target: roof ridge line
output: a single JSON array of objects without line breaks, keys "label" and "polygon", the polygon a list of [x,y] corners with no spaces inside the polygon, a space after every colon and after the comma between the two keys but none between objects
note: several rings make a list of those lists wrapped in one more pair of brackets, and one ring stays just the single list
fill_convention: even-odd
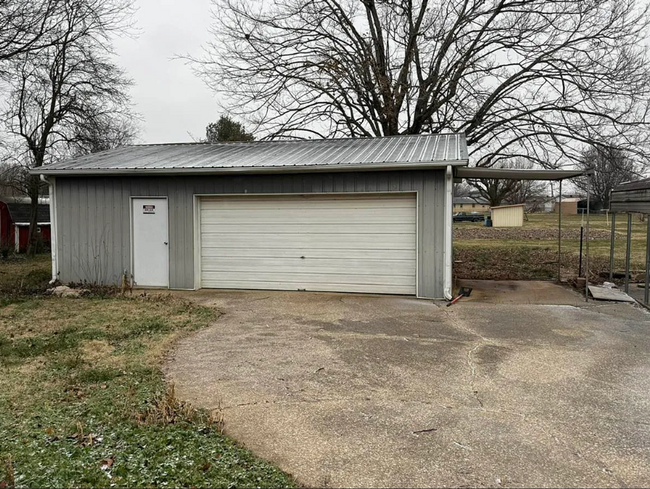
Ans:
[{"label": "roof ridge line", "polygon": [[[290,143],[321,142],[347,141],[370,140],[401,138],[424,137],[435,137],[452,135],[455,136],[464,134],[464,130],[459,132],[436,133],[402,134],[383,136],[370,136],[348,137],[309,139],[294,138],[288,139],[265,139],[250,141],[232,141],[204,142],[200,141],[186,142],[147,143],[132,144],[121,147],[172,146],[200,146],[235,145],[242,144],[240,145],[267,143]],[[121,149],[119,147],[113,149]]]}]

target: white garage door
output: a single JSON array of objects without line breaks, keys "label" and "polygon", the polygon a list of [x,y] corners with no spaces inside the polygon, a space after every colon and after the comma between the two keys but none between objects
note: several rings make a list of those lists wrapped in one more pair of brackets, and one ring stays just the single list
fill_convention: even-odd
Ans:
[{"label": "white garage door", "polygon": [[266,289],[411,294],[416,294],[416,200],[413,194],[394,195],[234,197],[203,197],[200,206],[201,258],[201,285],[206,288]]}]

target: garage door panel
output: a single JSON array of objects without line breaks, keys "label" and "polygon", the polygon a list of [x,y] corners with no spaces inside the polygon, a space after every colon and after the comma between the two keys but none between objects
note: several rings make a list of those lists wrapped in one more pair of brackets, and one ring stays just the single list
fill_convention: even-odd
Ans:
[{"label": "garage door panel", "polygon": [[299,257],[287,258],[236,258],[230,257],[226,258],[207,256],[203,256],[202,261],[203,266],[213,272],[221,272],[254,271],[262,269],[269,272],[322,273],[328,273],[332,270],[345,269],[347,273],[352,273],[362,275],[371,273],[392,274],[397,274],[415,267],[415,260],[396,260],[392,259],[380,260],[356,259],[345,258],[337,259],[315,259],[310,257],[303,259]]},{"label": "garage door panel", "polygon": [[202,287],[387,293],[414,294],[416,286],[416,214],[415,195],[364,195],[303,197],[302,196],[214,198],[202,198],[200,222],[201,240],[201,281]]},{"label": "garage door panel", "polygon": [[312,235],[290,234],[254,234],[230,235],[214,233],[202,235],[202,243],[205,243],[205,247],[230,248],[244,247],[260,249],[269,248],[284,248],[288,246],[301,248],[322,247],[333,249],[364,249],[413,250],[415,247],[416,235],[395,235],[389,234],[357,235],[353,234],[345,235],[318,235],[318,237]]},{"label": "garage door panel", "polygon": [[294,289],[299,288],[301,283],[317,283],[321,285],[336,284],[343,284],[345,283],[359,285],[384,285],[388,286],[392,285],[413,287],[415,284],[413,277],[409,276],[373,274],[366,275],[354,274],[331,273],[315,274],[310,273],[288,272],[233,271],[231,272],[204,272],[204,278],[208,280],[254,282],[270,282],[275,281],[295,284]]},{"label": "garage door panel", "polygon": [[[265,282],[261,281],[257,282],[256,289],[269,290],[299,290],[314,291],[366,293],[385,294],[394,294],[413,295],[413,286],[381,285],[357,284],[341,283],[343,284],[328,283],[290,282],[279,282],[275,281]],[[220,280],[220,284],[218,288],[227,289],[251,289],[250,281],[234,281]]]},{"label": "garage door panel", "polygon": [[247,258],[263,258],[271,261],[276,259],[289,258],[294,258],[302,256],[312,259],[322,259],[332,258],[340,260],[343,252],[346,259],[390,260],[416,260],[416,253],[414,249],[387,249],[349,248],[345,249],[319,248],[271,248],[267,247],[261,248],[247,248],[237,247],[233,248],[213,247],[203,246],[204,251],[202,255],[202,259],[226,256],[230,259]]},{"label": "garage door panel", "polygon": [[[288,219],[293,223],[314,224],[340,224],[340,216],[331,209],[310,209],[308,216],[303,209],[285,209],[280,213],[276,208],[261,208],[255,210],[254,221],[247,224],[265,224],[286,223]],[[415,217],[412,211],[412,207],[402,207],[390,210],[390,215],[387,216],[385,210],[381,208],[357,209],[347,218],[346,222],[364,224],[380,223],[384,224],[389,223],[415,223]],[[250,210],[221,210],[217,213],[207,213],[201,224],[238,224],[251,219]]]},{"label": "garage door panel", "polygon": [[356,193],[357,197],[353,203],[349,197],[333,196],[312,197],[294,196],[280,197],[282,196],[262,197],[249,196],[245,197],[228,197],[227,201],[221,197],[202,197],[202,209],[211,210],[228,211],[280,209],[295,210],[307,206],[310,210],[319,209],[330,209],[337,210],[341,208],[341,202],[346,208],[359,209],[379,209],[412,208],[414,199],[413,195],[406,195],[400,196],[396,195],[380,196],[374,195],[364,196]]},{"label": "garage door panel", "polygon": [[229,224],[222,223],[218,224],[201,224],[201,233],[226,234],[307,234],[311,235],[322,234],[330,235],[351,234],[377,235],[382,234],[415,235],[412,223],[390,223],[386,224],[352,223],[299,223],[291,222],[280,225],[263,223]]}]

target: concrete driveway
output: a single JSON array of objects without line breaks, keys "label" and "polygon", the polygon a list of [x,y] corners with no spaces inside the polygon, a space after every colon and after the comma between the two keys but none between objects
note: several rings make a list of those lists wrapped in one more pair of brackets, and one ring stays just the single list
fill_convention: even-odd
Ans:
[{"label": "concrete driveway", "polygon": [[631,305],[584,303],[578,295],[566,290],[560,294],[562,305],[491,303],[484,295],[448,308],[443,305],[409,298],[334,294],[203,291],[186,295],[201,303],[212,305],[224,313],[214,326],[182,341],[168,361],[167,372],[180,397],[207,408],[223,407],[227,433],[264,458],[274,462],[308,486],[362,487],[381,486],[649,486],[650,478],[650,314]]}]

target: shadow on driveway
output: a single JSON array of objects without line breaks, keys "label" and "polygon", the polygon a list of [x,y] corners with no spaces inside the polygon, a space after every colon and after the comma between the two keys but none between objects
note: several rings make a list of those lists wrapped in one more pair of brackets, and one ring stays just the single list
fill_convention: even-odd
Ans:
[{"label": "shadow on driveway", "polygon": [[223,406],[227,433],[264,458],[274,462],[308,486],[364,487],[387,486],[648,486],[650,482],[650,314],[629,305],[583,303],[576,293],[575,305],[512,304],[466,301],[449,308],[434,302],[401,297],[306,293],[199,291],[184,296],[219,309],[224,315],[210,328],[180,342],[165,369],[179,396],[207,409]]}]

